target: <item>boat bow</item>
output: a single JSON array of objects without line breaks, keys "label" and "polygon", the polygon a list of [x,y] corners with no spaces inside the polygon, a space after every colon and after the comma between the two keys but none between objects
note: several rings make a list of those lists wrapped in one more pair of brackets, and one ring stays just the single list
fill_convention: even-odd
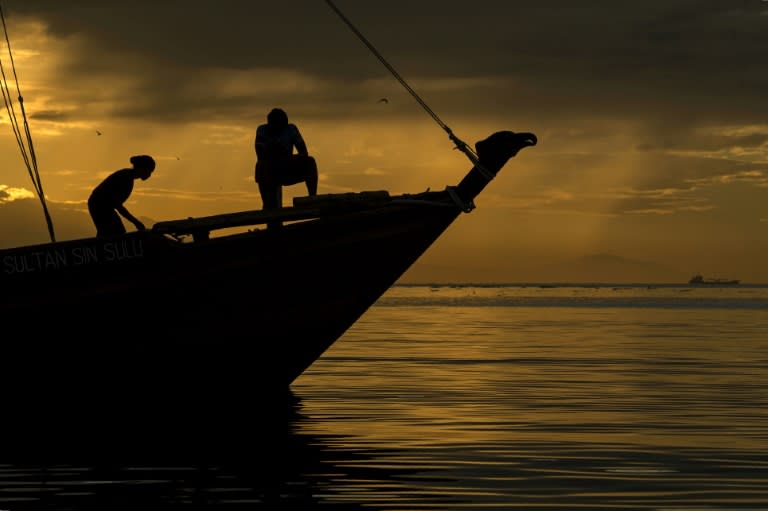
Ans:
[{"label": "boat bow", "polygon": [[474,166],[454,190],[463,203],[470,204],[473,200],[497,174],[505,165],[509,159],[517,155],[520,150],[537,144],[537,138],[533,133],[527,132],[518,133],[510,131],[499,131],[476,143],[477,160]]}]

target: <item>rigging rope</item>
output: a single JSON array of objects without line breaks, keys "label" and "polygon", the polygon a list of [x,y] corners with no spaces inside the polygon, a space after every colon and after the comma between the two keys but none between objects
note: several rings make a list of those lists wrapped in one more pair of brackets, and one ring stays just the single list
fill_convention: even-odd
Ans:
[{"label": "rigging rope", "polygon": [[378,59],[436,122],[442,128],[447,132],[450,139],[456,146],[456,148],[465,153],[470,160],[488,180],[492,179],[494,176],[481,165],[475,152],[464,142],[457,137],[452,131],[426,103],[407,83],[366,38],[336,6],[332,0],[325,0],[329,6]]},{"label": "rigging rope", "polygon": [[32,138],[27,119],[22,96],[20,89],[3,10],[0,3],[0,19],[2,23],[12,71],[23,121],[24,133],[23,138],[13,104],[4,66],[0,57],[0,73],[2,77],[0,85],[9,119],[21,153],[34,187],[42,206],[50,238],[52,242],[56,241],[51,217],[48,210],[40,177]]}]

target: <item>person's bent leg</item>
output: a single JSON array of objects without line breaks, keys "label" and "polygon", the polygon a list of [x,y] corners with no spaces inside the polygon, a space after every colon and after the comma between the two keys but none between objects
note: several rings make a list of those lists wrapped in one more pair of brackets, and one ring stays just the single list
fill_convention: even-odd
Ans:
[{"label": "person's bent leg", "polygon": [[125,227],[115,209],[95,207],[89,204],[89,211],[96,229],[96,236],[100,238],[119,236],[126,233]]},{"label": "person's bent leg", "polygon": [[305,181],[309,197],[317,195],[318,181],[318,171],[316,161],[312,156],[307,158],[306,179]]},{"label": "person's bent leg", "polygon": [[[278,184],[265,183],[261,182],[259,184],[259,188],[263,204],[263,210],[274,210],[279,209],[282,205],[282,187]],[[267,221],[267,229],[272,229],[281,227],[282,223],[279,221]]]},{"label": "person's bent leg", "polygon": [[263,206],[262,210],[277,209],[280,205],[279,198],[279,185],[275,185],[270,183],[259,182],[258,184]]}]

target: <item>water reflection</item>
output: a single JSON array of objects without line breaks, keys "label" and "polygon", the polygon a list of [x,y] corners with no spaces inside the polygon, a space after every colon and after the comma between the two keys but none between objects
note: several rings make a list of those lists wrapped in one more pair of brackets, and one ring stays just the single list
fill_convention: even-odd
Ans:
[{"label": "water reflection", "polygon": [[333,446],[347,443],[338,435],[316,435],[303,431],[302,402],[289,391],[277,401],[252,407],[236,406],[207,414],[199,410],[154,404],[131,410],[112,405],[89,410],[69,406],[43,410],[31,403],[23,412],[5,409],[0,460],[0,509],[18,510],[33,509],[168,509],[189,505],[217,508],[234,504],[248,504],[250,508],[285,509],[362,509],[360,505],[343,497],[335,498],[334,481],[341,479],[356,480],[389,480],[396,471],[370,463],[371,454],[362,450],[344,449],[344,468],[336,464],[342,455]]},{"label": "water reflection", "polygon": [[768,509],[768,305],[768,288],[681,291],[677,289],[450,288],[395,289],[293,384],[293,392],[267,403],[268,392],[205,402],[187,386],[152,403],[107,399],[95,410],[81,411],[58,399],[28,399],[23,410],[11,410],[6,391],[0,417],[0,510],[95,509],[170,509],[193,507],[267,509],[492,510],[502,509],[667,511]]}]

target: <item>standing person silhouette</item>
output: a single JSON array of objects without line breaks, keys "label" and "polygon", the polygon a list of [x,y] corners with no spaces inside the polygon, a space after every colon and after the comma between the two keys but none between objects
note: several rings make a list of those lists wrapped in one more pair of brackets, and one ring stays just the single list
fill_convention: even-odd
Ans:
[{"label": "standing person silhouette", "polygon": [[115,171],[101,182],[92,192],[88,201],[89,212],[97,230],[97,237],[111,237],[123,234],[127,231],[118,213],[133,224],[137,230],[145,230],[144,224],[131,214],[123,204],[131,195],[135,179],[147,180],[155,170],[155,160],[149,155],[137,155],[130,158],[131,168],[126,168]]},{"label": "standing person silhouette", "polygon": [[[306,144],[297,126],[288,122],[288,117],[285,111],[279,108],[273,108],[267,116],[267,123],[257,126],[255,141],[257,160],[255,168],[255,179],[258,184],[264,210],[280,208],[282,204],[282,187],[305,182],[309,196],[317,195],[318,175],[316,160],[308,152]],[[280,224],[271,222],[270,226]]]}]

